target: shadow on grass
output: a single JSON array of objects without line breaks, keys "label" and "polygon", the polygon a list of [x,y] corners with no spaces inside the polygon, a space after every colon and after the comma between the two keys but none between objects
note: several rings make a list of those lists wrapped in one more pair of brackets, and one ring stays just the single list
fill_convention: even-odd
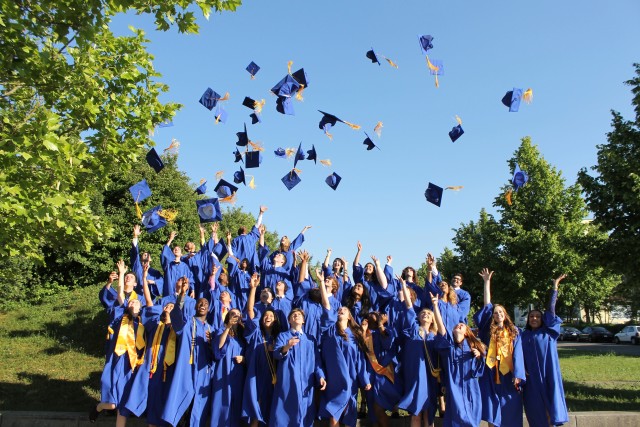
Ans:
[{"label": "shadow on grass", "polygon": [[70,313],[69,317],[62,320],[54,320],[45,322],[42,329],[26,330],[15,330],[8,333],[9,337],[14,338],[26,338],[40,336],[44,336],[52,339],[56,341],[56,345],[48,348],[43,352],[48,355],[54,355],[63,353],[66,351],[72,350],[93,356],[100,357],[104,356],[104,343],[108,321],[108,317],[106,313],[102,311],[81,310]]},{"label": "shadow on grass", "polygon": [[599,386],[591,386],[578,383],[565,381],[564,386],[566,402],[570,412],[581,411],[637,411],[640,404],[640,389],[636,390],[611,388]]},{"label": "shadow on grass", "polygon": [[558,348],[558,355],[562,358],[582,357],[587,356],[593,357],[594,356],[610,356],[632,358],[639,359],[639,355],[619,353],[610,350],[606,350],[598,351],[577,350],[569,348]]},{"label": "shadow on grass", "polygon": [[17,375],[23,383],[18,384],[14,383],[0,383],[0,395],[4,397],[0,398],[0,410],[23,411],[87,411],[91,405],[96,403],[96,399],[89,395],[86,390],[87,386],[99,387],[101,372],[96,371],[89,374],[89,379],[81,381],[72,381],[52,379],[46,375],[21,372]]}]

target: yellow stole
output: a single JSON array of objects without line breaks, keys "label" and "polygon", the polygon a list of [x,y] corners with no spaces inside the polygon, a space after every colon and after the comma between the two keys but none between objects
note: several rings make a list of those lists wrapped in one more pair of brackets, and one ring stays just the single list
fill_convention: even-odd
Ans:
[{"label": "yellow stole", "polygon": [[505,375],[510,372],[513,372],[513,342],[509,335],[508,330],[504,328],[491,336],[488,352],[486,359],[486,365],[492,369],[496,366],[495,377],[496,384],[500,384],[499,372]]},{"label": "yellow stole", "polygon": [[150,373],[149,377],[151,378],[157,369],[158,355],[163,334],[165,327],[171,328],[170,330],[165,348],[164,366],[163,373],[163,383],[166,379],[167,368],[175,362],[176,338],[176,334],[170,324],[166,324],[161,321],[157,328],[153,339],[151,361]]},{"label": "yellow stole", "polygon": [[371,331],[368,330],[365,336],[365,343],[367,350],[366,355],[369,360],[372,367],[377,374],[386,376],[393,384],[394,382],[394,372],[392,363],[385,367],[380,365],[375,354],[373,344],[372,336]]},{"label": "yellow stole", "polygon": [[122,318],[114,352],[116,355],[121,356],[125,353],[128,353],[131,369],[133,370],[144,362],[144,353],[139,359],[138,354],[138,350],[144,350],[146,345],[144,337],[144,327],[141,322],[138,323],[137,334],[135,330],[135,319],[133,319],[127,314],[122,317]]}]

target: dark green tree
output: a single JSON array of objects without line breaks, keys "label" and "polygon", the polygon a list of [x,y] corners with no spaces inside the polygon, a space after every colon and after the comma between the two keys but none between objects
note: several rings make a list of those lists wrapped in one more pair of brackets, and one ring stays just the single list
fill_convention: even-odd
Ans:
[{"label": "dark green tree", "polygon": [[598,145],[597,164],[589,168],[597,175],[591,176],[585,167],[578,173],[578,182],[582,185],[588,207],[593,213],[594,225],[607,232],[610,236],[604,243],[597,262],[609,267],[622,274],[624,278],[617,291],[625,303],[631,306],[630,316],[637,319],[640,315],[640,92],[640,64],[634,64],[636,76],[625,83],[630,86],[633,94],[632,104],[636,114],[635,120],[626,120],[617,111],[612,111],[612,129],[607,135],[607,143]]}]

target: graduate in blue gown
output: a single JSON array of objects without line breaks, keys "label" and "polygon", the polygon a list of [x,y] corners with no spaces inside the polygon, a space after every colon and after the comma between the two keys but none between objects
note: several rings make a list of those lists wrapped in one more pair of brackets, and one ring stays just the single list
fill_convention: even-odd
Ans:
[{"label": "graduate in blue gown", "polygon": [[229,250],[227,260],[227,266],[229,281],[229,286],[235,298],[235,306],[242,312],[244,312],[247,302],[250,289],[250,281],[252,274],[250,270],[250,261],[246,258],[242,259],[236,258],[231,247],[231,234],[227,233],[227,238]]},{"label": "graduate in blue gown", "polygon": [[[245,360],[247,373],[243,392],[242,409],[242,418],[248,420],[251,427],[263,426],[269,424],[272,399],[277,372],[277,365],[273,355],[274,346],[282,324],[277,313],[270,307],[264,308],[259,314],[253,309],[256,289],[259,285],[259,278],[255,272],[250,281],[251,290],[246,309],[247,320],[245,324],[245,335],[247,343],[245,354]],[[271,292],[269,288],[262,290]]]},{"label": "graduate in blue gown", "polygon": [[493,273],[485,267],[480,274],[484,282],[484,307],[474,315],[474,320],[479,330],[479,337],[487,347],[486,366],[480,381],[482,396],[482,419],[495,426],[514,427],[523,426],[523,407],[521,389],[525,382],[525,374],[521,335],[519,330],[512,322],[505,308],[500,305],[491,303],[490,280]]},{"label": "graduate in blue gown", "polygon": [[[429,270],[425,284],[425,295],[435,294],[439,296],[438,304],[441,315],[447,331],[450,335],[453,329],[460,323],[466,323],[466,318],[463,317],[458,307],[457,295],[454,289],[445,281],[441,280],[440,274],[435,270]],[[427,299],[427,304],[425,307],[435,311],[431,300]]]},{"label": "graduate in blue gown", "polygon": [[326,327],[322,333],[321,346],[321,353],[327,377],[327,389],[320,395],[319,416],[328,419],[331,427],[336,427],[342,424],[351,427],[355,427],[357,420],[357,402],[358,388],[361,387],[368,391],[371,387],[367,366],[363,350],[365,346],[362,330],[357,324],[346,307],[340,307],[337,312],[337,321],[328,296],[336,277],[326,276],[321,271],[317,269],[318,285],[321,291],[323,311],[323,323]]},{"label": "graduate in blue gown", "polygon": [[267,206],[260,206],[259,214],[256,223],[248,234],[245,226],[241,226],[238,231],[238,235],[233,239],[229,248],[239,260],[247,259],[250,264],[250,272],[254,272],[259,265],[259,261],[257,256],[256,245],[260,236],[259,227],[261,226],[263,215],[267,210]]},{"label": "graduate in blue gown", "polygon": [[286,259],[284,253],[276,253],[273,257],[269,257],[269,249],[264,240],[266,229],[262,225],[260,228],[260,234],[258,254],[260,265],[259,269],[261,274],[262,286],[271,288],[276,294],[276,284],[280,281],[287,283],[286,297],[289,301],[293,301],[293,289],[291,281],[290,267],[285,267]]},{"label": "graduate in blue gown", "polygon": [[208,426],[210,419],[210,400],[212,352],[211,345],[211,328],[206,319],[209,309],[209,304],[206,298],[198,299],[196,305],[196,313],[194,317],[186,318],[180,306],[185,295],[184,291],[178,297],[174,307],[170,314],[173,327],[177,335],[177,348],[176,365],[173,379],[170,385],[168,395],[162,415],[162,421],[175,427],[190,407],[189,424],[192,427]]},{"label": "graduate in blue gown", "polygon": [[300,299],[308,293],[308,291],[316,287],[316,285],[309,271],[309,264],[310,256],[307,251],[303,250],[296,254],[297,260],[301,260],[299,264],[294,266],[291,271],[291,278],[294,288],[294,297],[293,304],[298,306]]},{"label": "graduate in blue gown", "polygon": [[177,231],[172,231],[167,242],[163,247],[161,258],[161,262],[164,272],[164,289],[173,289],[178,279],[184,277],[188,278],[190,287],[190,291],[189,295],[195,298],[194,281],[193,275],[188,264],[182,261],[182,249],[179,245],[175,245],[172,251],[170,246],[177,234]]},{"label": "graduate in blue gown", "polygon": [[186,253],[181,257],[181,261],[187,264],[192,274],[194,282],[194,295],[199,297],[208,287],[208,267],[211,261],[210,259],[213,252],[213,248],[218,244],[217,231],[218,222],[212,223],[212,235],[207,241],[205,238],[205,228],[201,225],[199,226],[200,238],[200,250],[196,252],[196,245],[192,242],[186,242],[184,249]]},{"label": "graduate in blue gown", "polygon": [[458,300],[458,309],[462,318],[464,318],[465,324],[470,310],[471,298],[470,293],[463,289],[461,287],[463,283],[463,277],[461,273],[457,273],[452,276],[451,283],[456,293]]},{"label": "graduate in blue gown", "polygon": [[[152,260],[150,255],[147,251],[141,254],[139,252],[138,242],[141,230],[139,225],[135,225],[133,229],[133,234],[132,245],[130,251],[130,262],[132,271],[136,277],[137,287],[136,292],[142,295],[143,271],[143,267],[145,264],[150,265]],[[153,268],[149,267],[147,277],[150,291],[155,303],[157,298],[168,295],[172,292],[171,288],[165,289],[163,276],[161,272]]]},{"label": "graduate in blue gown", "polygon": [[368,289],[361,283],[355,283],[343,296],[343,305],[349,309],[355,321],[360,325],[365,318],[366,320],[371,309],[371,304]]},{"label": "graduate in blue gown", "polygon": [[218,330],[212,340],[214,360],[212,380],[211,401],[211,426],[218,426],[237,427],[241,425],[243,390],[245,379],[245,372],[244,355],[246,344],[244,333],[244,325],[241,318],[243,314],[237,309],[232,309],[227,315],[223,327]]},{"label": "graduate in blue gown", "polygon": [[331,268],[329,265],[329,261],[332,252],[331,248],[329,248],[322,266],[324,275],[334,277],[338,280],[339,286],[339,290],[336,296],[339,301],[343,301],[344,294],[349,291],[353,285],[350,280],[348,273],[347,264],[345,258],[335,258],[332,263]]},{"label": "graduate in blue gown", "polygon": [[525,367],[527,374],[527,381],[523,394],[525,412],[530,427],[538,427],[559,426],[568,422],[568,415],[561,373],[557,351],[557,341],[562,321],[555,313],[555,308],[558,292],[558,285],[567,276],[563,274],[554,280],[554,284],[548,310],[544,314],[537,310],[531,310],[529,314],[526,329],[522,334],[522,343]]},{"label": "graduate in blue gown", "polygon": [[419,285],[418,282],[419,279],[416,272],[414,268],[410,266],[408,266],[403,269],[401,273],[400,278],[406,282],[406,286],[414,291],[416,295],[416,300],[412,302],[416,306],[422,308],[427,304],[427,299],[425,292],[425,288]]},{"label": "graduate in blue gown", "polygon": [[477,338],[466,324],[461,322],[448,333],[439,310],[438,295],[430,294],[438,331],[434,341],[434,345],[441,358],[443,368],[440,374],[446,391],[445,393],[446,409],[443,422],[443,427],[476,427],[480,425],[482,414],[481,392],[478,378],[482,376],[485,366],[485,359],[486,349],[483,343]]},{"label": "graduate in blue gown", "polygon": [[100,412],[107,410],[117,409],[118,413],[116,423],[118,427],[124,426],[129,412],[125,409],[125,405],[131,393],[133,382],[143,362],[146,343],[144,328],[140,318],[141,304],[139,298],[130,298],[125,306],[124,286],[126,269],[124,262],[120,260],[117,264],[118,268],[118,295],[117,302],[109,309],[110,323],[108,330],[108,341],[106,358],[101,380],[101,401],[89,414],[90,421],[95,422]]},{"label": "graduate in blue gown", "polygon": [[357,244],[357,252],[353,264],[353,279],[354,283],[361,283],[368,289],[373,310],[384,311],[388,302],[395,296],[395,289],[388,289],[388,283],[384,271],[376,257],[371,256],[373,263],[367,263],[363,268],[360,262],[360,257],[362,249],[362,245],[359,241]]},{"label": "graduate in blue gown", "polygon": [[176,281],[173,292],[169,295],[165,296],[161,299],[160,304],[163,307],[170,303],[176,303],[180,294],[186,289],[186,293],[182,299],[180,309],[183,313],[185,318],[189,318],[194,316],[196,311],[196,300],[188,295],[190,287],[188,279],[185,276]]},{"label": "graduate in blue gown", "polygon": [[398,407],[411,413],[411,427],[419,427],[423,425],[433,426],[437,401],[438,383],[435,374],[439,375],[439,359],[434,347],[434,340],[437,333],[437,328],[433,312],[427,309],[422,309],[417,316],[411,295],[412,289],[408,287],[408,283],[401,276],[400,281],[404,295],[405,310],[403,314],[403,321],[402,332],[405,338],[399,359],[402,361],[403,391]]},{"label": "graduate in blue gown", "polygon": [[106,311],[109,312],[117,302],[117,290],[112,287],[114,281],[118,280],[118,274],[116,271],[112,271],[109,276],[105,285],[101,289],[98,294],[98,298],[101,304]]},{"label": "graduate in blue gown", "polygon": [[292,241],[289,240],[288,236],[282,236],[281,241],[280,239],[279,247],[270,254],[268,258],[272,259],[278,254],[283,254],[285,259],[284,266],[289,272],[294,266],[295,262],[295,252],[304,242],[304,233],[312,226],[305,226],[295,239]]},{"label": "graduate in blue gown", "polygon": [[269,423],[270,427],[286,427],[293,426],[312,427],[315,418],[314,389],[324,390],[326,386],[325,375],[322,369],[317,347],[302,330],[305,319],[304,311],[297,309],[293,309],[288,318],[290,329],[279,334],[274,349],[274,358],[278,360],[277,375],[271,410],[271,417]]}]

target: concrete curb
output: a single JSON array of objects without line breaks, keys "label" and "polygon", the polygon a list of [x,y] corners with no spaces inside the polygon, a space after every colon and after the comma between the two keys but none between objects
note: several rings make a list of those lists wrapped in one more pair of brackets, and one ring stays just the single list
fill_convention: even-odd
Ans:
[{"label": "concrete curb", "polygon": [[[73,412],[43,412],[21,411],[2,411],[0,415],[0,427],[79,427],[102,426],[114,426],[116,417],[107,415],[101,416],[95,424],[89,423],[87,413]],[[640,412],[623,411],[625,412],[603,411],[601,412],[575,412],[569,414],[569,422],[563,427],[640,427]],[[390,420],[390,427],[408,427],[410,423],[410,417]],[[147,425],[144,419],[132,419],[127,422],[128,427],[143,427]],[[439,427],[443,424],[441,419],[436,419],[435,425]],[[316,422],[316,426],[326,426],[327,422]],[[358,427],[363,427],[368,424],[359,422]],[[528,423],[524,420],[524,427],[528,427]],[[481,427],[488,426],[483,421]]]}]

